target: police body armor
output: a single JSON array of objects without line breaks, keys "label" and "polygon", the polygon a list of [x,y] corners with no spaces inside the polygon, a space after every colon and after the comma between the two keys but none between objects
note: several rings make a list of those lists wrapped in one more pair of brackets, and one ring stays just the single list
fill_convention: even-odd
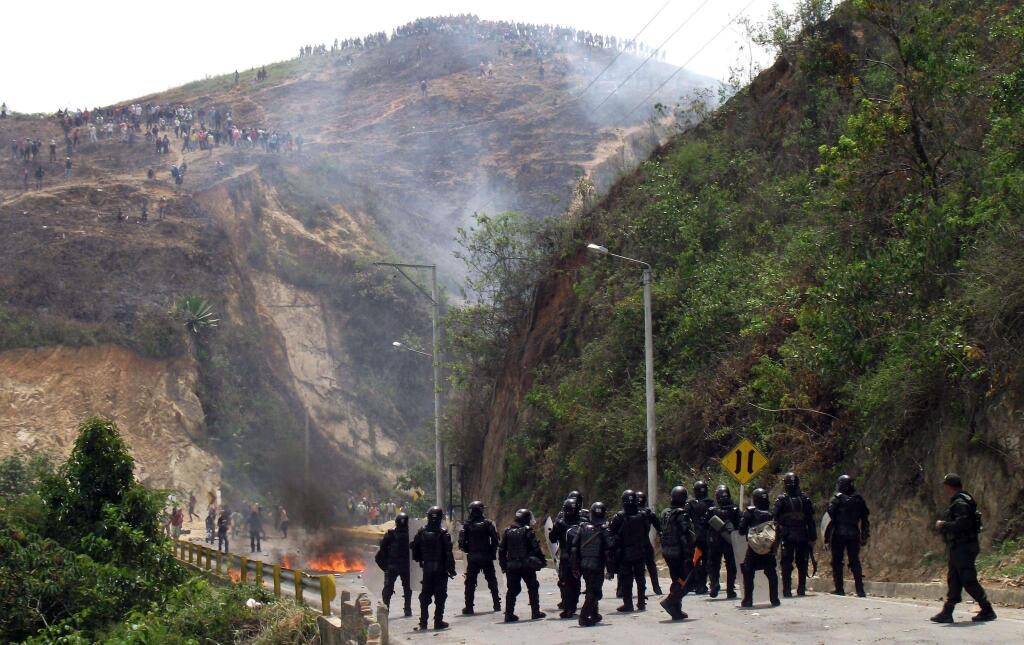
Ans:
[{"label": "police body armor", "polygon": [[588,522],[577,526],[579,545],[578,550],[581,570],[591,572],[604,570],[606,563],[606,555],[604,551],[604,525],[596,525]]},{"label": "police body armor", "polygon": [[464,524],[460,537],[460,548],[467,553],[468,557],[476,561],[494,561],[496,545],[492,542],[491,521],[486,519],[482,519]]},{"label": "police body armor", "polygon": [[668,508],[663,512],[661,541],[662,553],[667,558],[682,558],[690,548],[693,538],[692,528],[686,511],[682,508]]},{"label": "police body armor", "polygon": [[831,526],[831,536],[851,540],[860,539],[860,529],[859,525],[863,515],[864,502],[858,493],[849,494],[843,493],[835,493],[836,507]]},{"label": "police body armor", "polygon": [[712,507],[713,503],[711,499],[707,498],[701,499],[695,499],[691,498],[687,503],[686,510],[695,534],[695,537],[698,541],[707,539],[708,526],[706,520],[708,510]]},{"label": "police body armor", "polygon": [[527,568],[527,560],[530,555],[530,546],[527,533],[531,528],[524,526],[520,526],[507,529],[505,533],[507,565],[509,569]]},{"label": "police body armor", "polygon": [[972,519],[964,529],[957,531],[943,531],[943,537],[945,542],[950,545],[963,545],[978,542],[978,535],[982,530],[982,518],[976,502],[970,494],[962,490],[953,497],[950,505],[944,513],[943,520],[952,523],[956,518],[952,510],[957,506],[965,503],[968,508],[967,512]]},{"label": "police body armor", "polygon": [[781,538],[786,541],[799,542],[807,542],[812,536],[808,535],[807,526],[809,511],[809,500],[802,493],[796,496],[783,495],[784,502],[781,506],[779,515],[775,518],[780,527]]},{"label": "police body armor", "polygon": [[418,559],[425,573],[433,573],[445,570],[447,566],[447,556],[445,552],[445,545],[443,529],[435,531],[422,528],[420,534]]},{"label": "police body armor", "polygon": [[408,567],[410,558],[409,539],[408,529],[401,531],[394,528],[394,539],[388,550],[387,559],[387,567],[395,569],[403,569]]},{"label": "police body armor", "polygon": [[721,532],[723,534],[738,530],[739,518],[739,508],[733,503],[716,505],[710,509],[708,517],[714,516],[719,518],[724,523]]},{"label": "police body armor", "polygon": [[647,551],[649,524],[645,514],[638,512],[633,515],[624,515],[619,537],[619,544],[623,562],[637,562],[645,560]]}]

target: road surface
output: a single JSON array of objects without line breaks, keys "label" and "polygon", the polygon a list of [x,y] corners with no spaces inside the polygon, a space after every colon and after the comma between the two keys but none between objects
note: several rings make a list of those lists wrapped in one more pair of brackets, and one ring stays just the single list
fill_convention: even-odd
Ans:
[{"label": "road surface", "polygon": [[[781,607],[760,606],[747,610],[738,609],[735,601],[687,595],[683,607],[690,619],[673,624],[657,604],[662,597],[652,597],[645,613],[617,614],[613,582],[606,581],[600,609],[605,623],[593,628],[580,628],[575,620],[560,620],[557,616],[558,595],[553,569],[541,571],[541,607],[549,616],[539,621],[524,620],[530,614],[525,589],[516,603],[521,622],[503,625],[501,614],[488,611],[471,616],[462,616],[463,596],[463,574],[450,582],[446,619],[452,627],[444,631],[414,632],[418,619],[401,617],[401,612],[390,620],[390,635],[393,643],[548,645],[568,643],[613,643],[620,645],[678,642],[709,643],[755,642],[755,637],[788,644],[855,643],[954,643],[958,644],[1024,643],[1024,610],[997,608],[999,620],[989,623],[970,623],[970,616],[977,610],[973,604],[960,604],[955,625],[937,625],[927,619],[939,610],[938,604],[875,598],[837,597],[826,594],[811,594],[803,598],[784,599]],[[490,609],[491,600],[482,578],[477,586],[476,608]],[[352,575],[339,587],[357,590],[361,582]],[[418,600],[413,599],[414,611],[418,617]],[[668,580],[662,580],[662,587],[668,590]],[[401,604],[399,590],[395,597]]]}]

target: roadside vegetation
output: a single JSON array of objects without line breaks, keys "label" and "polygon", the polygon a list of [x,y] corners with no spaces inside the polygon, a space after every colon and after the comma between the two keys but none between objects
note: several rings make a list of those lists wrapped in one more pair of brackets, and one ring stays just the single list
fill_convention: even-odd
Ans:
[{"label": "roadside vegetation", "polygon": [[[142,487],[134,478],[132,457],[113,423],[98,417],[84,421],[68,461],[55,469],[45,458],[12,456],[0,461],[0,642],[57,643],[302,643],[311,641],[316,630],[311,613],[289,602],[275,602],[274,596],[254,586],[219,586],[186,570],[172,556],[171,544],[160,528],[159,515],[167,494]],[[244,605],[249,597],[265,603],[254,611]]]},{"label": "roadside vegetation", "polygon": [[[1024,7],[993,0],[854,0],[831,10],[830,3],[802,2],[800,12],[762,30],[762,39],[778,48],[779,61],[699,126],[678,137],[578,220],[532,225],[510,215],[482,219],[462,240],[476,290],[489,296],[451,313],[447,331],[456,393],[448,415],[459,458],[486,468],[479,460],[496,387],[508,360],[521,360],[523,338],[534,327],[538,295],[564,297],[569,313],[557,351],[541,356],[504,454],[502,498],[513,504],[556,509],[565,490],[582,486],[608,500],[643,471],[645,443],[642,301],[638,270],[583,250],[590,240],[653,264],[655,361],[662,487],[720,471],[714,461],[741,435],[769,448],[775,461],[811,475],[808,486],[827,492],[842,468],[874,474],[888,492],[930,490],[923,465],[892,473],[895,456],[917,445],[934,451],[940,428],[957,428],[957,440],[1000,461],[1006,472],[1020,472],[1017,438],[976,431],[978,421],[994,404],[1020,402],[1024,357]],[[1018,535],[1024,526],[999,524],[996,541]],[[568,295],[557,286],[567,275],[573,286]]]}]

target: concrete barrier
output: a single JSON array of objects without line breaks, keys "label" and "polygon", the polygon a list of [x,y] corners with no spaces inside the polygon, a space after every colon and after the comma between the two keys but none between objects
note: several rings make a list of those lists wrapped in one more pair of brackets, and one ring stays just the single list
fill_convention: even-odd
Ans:
[{"label": "concrete barrier", "polygon": [[[879,581],[864,581],[865,590],[869,596],[892,598],[901,598],[941,602],[945,599],[946,585],[942,583],[914,583]],[[1024,589],[988,588],[986,591],[991,603],[998,605],[1019,608],[1024,607]],[[815,592],[824,593],[832,592],[834,586],[830,577],[808,578],[808,588]],[[848,592],[853,583],[849,576],[846,581]],[[965,594],[965,600],[970,598]]]}]

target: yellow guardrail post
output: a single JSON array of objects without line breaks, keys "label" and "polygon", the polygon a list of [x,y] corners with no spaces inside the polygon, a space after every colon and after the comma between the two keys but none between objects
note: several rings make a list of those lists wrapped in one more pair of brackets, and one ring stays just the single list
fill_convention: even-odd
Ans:
[{"label": "yellow guardrail post", "polygon": [[322,614],[326,616],[331,615],[331,605],[336,593],[334,579],[333,575],[319,575],[320,583],[321,602],[322,608]]},{"label": "yellow guardrail post", "polygon": [[300,605],[304,605],[303,594],[303,572],[297,569],[293,571],[294,577],[295,596],[297,601]]},{"label": "yellow guardrail post", "polygon": [[260,560],[256,560],[255,563],[256,570],[255,574],[257,586],[263,588],[263,562]]},{"label": "yellow guardrail post", "polygon": [[212,560],[213,556],[212,550],[208,547],[203,547],[206,554],[205,569],[208,570],[212,569],[213,564]]},{"label": "yellow guardrail post", "polygon": [[273,590],[275,597],[281,598],[281,566],[278,564],[274,564],[272,573],[273,577]]},{"label": "yellow guardrail post", "polygon": [[192,563],[194,559],[194,544],[188,542],[188,547],[187,562]]}]

